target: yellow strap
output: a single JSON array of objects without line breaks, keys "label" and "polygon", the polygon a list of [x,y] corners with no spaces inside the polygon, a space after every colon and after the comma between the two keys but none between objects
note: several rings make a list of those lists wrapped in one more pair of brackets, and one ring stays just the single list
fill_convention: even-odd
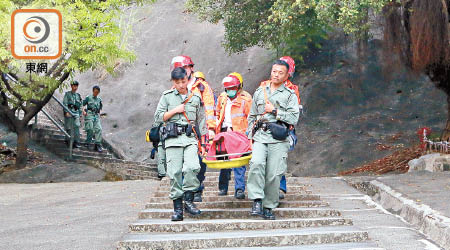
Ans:
[{"label": "yellow strap", "polygon": [[147,130],[146,133],[146,142],[150,142],[150,130]]}]

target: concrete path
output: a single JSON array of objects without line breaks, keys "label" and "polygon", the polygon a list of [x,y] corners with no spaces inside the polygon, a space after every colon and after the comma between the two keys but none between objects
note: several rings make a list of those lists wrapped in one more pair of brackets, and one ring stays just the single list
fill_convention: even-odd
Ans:
[{"label": "concrete path", "polygon": [[149,195],[160,182],[151,180],[144,181],[106,182],[80,183],[25,184],[0,184],[0,249],[29,250],[50,250],[54,249],[89,250],[114,249],[118,240],[128,231],[128,224],[135,220],[137,212],[143,209]]},{"label": "concrete path", "polygon": [[400,175],[396,175],[376,177],[345,177],[346,181],[355,187],[371,196],[371,198],[385,209],[396,215],[403,220],[410,223],[411,227],[425,235],[441,247],[445,249],[450,249],[450,179],[450,172],[431,173],[424,171],[422,172],[416,172]]},{"label": "concrete path", "polygon": [[398,250],[434,250],[441,249],[440,247],[400,217],[391,213],[376,203],[368,196],[362,193],[350,186],[340,177],[334,178],[305,178],[305,184],[309,184],[313,193],[321,196],[322,200],[329,203],[331,208],[338,209],[342,214],[345,217],[353,220],[354,225],[368,232],[371,240],[377,243],[378,246],[385,249]]},{"label": "concrete path", "polygon": [[426,171],[419,172],[416,172],[399,175],[382,176],[375,179],[391,187],[405,196],[413,200],[419,204],[425,204],[429,206],[434,210],[438,211],[443,215],[450,218],[450,172],[433,173]]}]

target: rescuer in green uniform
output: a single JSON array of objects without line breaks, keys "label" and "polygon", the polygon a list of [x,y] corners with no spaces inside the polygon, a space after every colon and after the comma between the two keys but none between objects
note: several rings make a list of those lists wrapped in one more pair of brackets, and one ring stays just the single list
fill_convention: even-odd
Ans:
[{"label": "rescuer in green uniform", "polygon": [[102,99],[98,96],[100,92],[100,86],[93,86],[93,94],[86,97],[83,102],[83,106],[87,106],[83,113],[85,116],[85,130],[87,134],[86,144],[88,147],[92,143],[93,137],[95,145],[94,150],[101,152],[103,151],[102,146],[102,129],[100,119],[100,112],[103,106],[102,103]]},{"label": "rescuer in green uniform", "polygon": [[206,129],[205,120],[201,118],[204,112],[200,94],[197,92],[192,92],[187,88],[188,80],[186,70],[180,67],[172,71],[171,76],[173,84],[173,88],[164,92],[158,104],[155,114],[155,123],[164,123],[162,128],[161,137],[162,144],[166,151],[167,172],[171,185],[169,197],[173,200],[174,208],[174,213],[172,216],[172,221],[178,221],[183,220],[183,195],[184,197],[184,209],[189,213],[193,215],[197,215],[201,213],[194,203],[194,192],[199,188],[199,181],[196,174],[200,171],[200,166],[197,155],[199,151],[198,144],[199,138],[207,132]]},{"label": "rescuer in green uniform", "polygon": [[[80,121],[80,117],[82,113],[82,108],[81,110],[82,103],[82,99],[81,95],[77,92],[79,84],[76,80],[71,83],[71,91],[67,91],[64,96],[63,102],[64,106],[72,112],[70,113],[64,110],[64,127],[69,135],[73,132],[74,139],[73,142],[73,148],[80,148],[80,132],[79,130],[81,125]],[[70,139],[66,137],[66,143],[70,144]]]},{"label": "rescuer in green uniform", "polygon": [[255,216],[261,216],[265,219],[275,220],[275,217],[271,211],[278,206],[279,200],[279,190],[281,177],[285,174],[287,167],[287,158],[288,150],[290,145],[288,139],[289,129],[299,120],[299,109],[297,97],[294,91],[286,87],[284,83],[286,82],[289,76],[288,72],[289,66],[286,62],[278,60],[273,63],[271,74],[271,80],[263,82],[254,94],[251,108],[248,119],[249,126],[247,130],[249,138],[253,139],[253,150],[247,184],[248,190],[248,198],[254,200],[251,214]]}]

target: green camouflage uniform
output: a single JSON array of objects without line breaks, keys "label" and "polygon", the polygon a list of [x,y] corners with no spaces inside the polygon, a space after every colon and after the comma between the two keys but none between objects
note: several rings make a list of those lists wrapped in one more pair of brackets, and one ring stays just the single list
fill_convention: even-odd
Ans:
[{"label": "green camouflage uniform", "polygon": [[[167,163],[167,174],[170,179],[171,185],[170,193],[169,197],[173,200],[175,200],[183,197],[184,192],[189,191],[196,191],[199,186],[199,182],[197,178],[197,174],[200,169],[197,153],[198,153],[197,140],[193,132],[189,137],[184,133],[175,138],[169,138],[164,141],[165,152]],[[181,104],[185,101],[179,92],[175,88],[164,92],[158,104],[155,114],[155,123],[163,123],[163,117],[165,113]],[[190,121],[200,128],[200,137],[206,133],[205,121],[201,114],[204,113],[204,108],[202,105],[200,94],[195,93],[185,105],[185,111]],[[189,123],[181,112],[171,117],[166,123],[175,123],[179,125],[186,125]],[[189,91],[185,98],[186,98],[192,93]]]},{"label": "green camouflage uniform", "polygon": [[85,118],[85,129],[87,136],[86,143],[91,143],[94,136],[94,141],[96,145],[101,145],[102,141],[102,129],[100,119],[100,111],[102,108],[102,100],[99,96],[95,97],[92,95],[90,95],[85,98],[83,102],[83,106],[87,106],[86,110],[87,114]]},{"label": "green camouflage uniform", "polygon": [[270,83],[265,86],[260,86],[254,93],[251,110],[248,118],[249,126],[247,131],[250,139],[254,139],[252,158],[250,162],[250,168],[247,185],[249,194],[248,193],[249,200],[262,199],[263,207],[272,209],[277,207],[279,202],[279,190],[281,177],[284,175],[287,169],[287,157],[289,146],[288,139],[282,141],[274,139],[269,130],[265,131],[259,128],[251,138],[253,125],[265,111],[265,102],[264,87],[269,100],[277,110],[276,116],[269,112],[263,116],[264,121],[271,122],[282,121],[291,124],[296,124],[299,117],[299,110],[297,97],[294,92],[283,84],[271,94]]},{"label": "green camouflage uniform", "polygon": [[[73,130],[74,142],[80,142],[80,130],[79,130],[81,125],[80,121],[80,117],[82,113],[82,99],[80,94],[75,92],[75,93],[71,91],[67,91],[64,96],[63,103],[74,115],[75,116],[68,117],[66,116],[66,112],[64,109],[64,127],[67,132],[70,136],[71,132],[72,128]],[[70,140],[67,137],[66,140]]]}]

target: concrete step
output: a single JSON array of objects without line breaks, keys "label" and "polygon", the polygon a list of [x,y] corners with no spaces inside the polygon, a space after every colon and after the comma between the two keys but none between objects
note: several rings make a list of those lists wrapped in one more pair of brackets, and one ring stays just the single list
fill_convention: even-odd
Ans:
[{"label": "concrete step", "polygon": [[[275,215],[280,219],[289,218],[306,218],[329,217],[334,217],[342,215],[338,211],[326,208],[279,208],[274,210]],[[196,216],[192,216],[186,212],[184,217],[199,219],[251,219],[255,218],[250,215],[251,208],[242,208],[240,209],[203,209],[201,214]],[[173,209],[143,209],[139,214],[139,219],[162,218],[160,219],[170,218],[173,212]]]},{"label": "concrete step", "polygon": [[131,232],[171,233],[190,232],[190,233],[199,232],[229,231],[240,230],[264,230],[289,229],[324,226],[345,226],[352,225],[351,220],[343,218],[308,218],[306,219],[274,220],[275,221],[231,219],[225,220],[209,220],[205,221],[191,220],[186,220],[182,222],[173,222],[167,219],[149,219],[141,220],[129,226]]},{"label": "concrete step", "polygon": [[[286,198],[282,201],[307,201],[316,200],[316,201],[320,200],[320,196],[319,195],[307,194],[288,194],[284,197]],[[218,196],[216,197],[212,196],[208,196],[202,197],[204,203],[205,202],[213,202],[232,201],[236,201],[234,195],[230,195],[226,196]],[[169,196],[167,192],[165,197],[150,197],[149,202],[160,203],[171,201],[169,198]]]},{"label": "concrete step", "polygon": [[[376,243],[372,242],[357,242],[355,243],[348,243],[326,244],[313,244],[293,246],[278,247],[258,247],[258,250],[384,250],[384,248],[380,248]],[[256,248],[246,247],[234,247],[232,248],[216,248],[200,249],[203,250],[253,250]]]},{"label": "concrete step", "polygon": [[[163,190],[157,191],[155,191],[152,195],[155,197],[164,197],[168,195],[169,193],[169,189],[167,186],[166,190],[162,191]],[[204,190],[202,196],[203,197],[214,196],[214,197],[218,196],[219,192],[220,191],[212,190],[214,191]],[[299,190],[294,192],[295,191],[293,191],[288,194],[312,194],[312,191],[308,190]],[[234,195],[234,191],[232,192],[231,193],[229,190],[228,195]],[[245,193],[247,197],[248,192],[247,189],[245,192]]]},{"label": "concrete step", "polygon": [[[102,154],[100,155],[93,152],[91,153],[87,153],[73,152],[72,157],[73,160],[79,160],[98,161],[104,161],[110,159],[112,159],[113,156],[109,154]],[[69,152],[68,150],[66,151],[60,151],[54,152],[58,155],[64,158],[69,158]]]},{"label": "concrete step", "polygon": [[[235,199],[234,201],[210,202],[204,202],[196,203],[199,209],[217,209],[238,208],[248,208],[252,207],[253,201],[245,200],[239,200]],[[307,207],[326,207],[330,204],[320,201],[281,201],[279,207],[280,208],[286,208]],[[171,201],[161,203],[148,203],[146,206],[147,209],[173,209],[173,202]]]},{"label": "concrete step", "polygon": [[[42,139],[52,141],[50,140],[61,141],[65,141],[66,137],[62,132],[59,134],[55,134],[51,133],[43,135],[41,141]],[[83,142],[86,140],[86,136],[85,135],[81,135],[80,137],[80,141]]]},{"label": "concrete step", "polygon": [[329,227],[290,229],[259,231],[258,230],[242,232],[243,231],[219,232],[193,233],[162,234],[129,234],[119,244],[118,249],[122,250],[153,249],[190,249],[228,247],[254,247],[277,246],[291,246],[308,244],[323,243],[363,242],[368,240],[368,233],[351,226],[340,226],[338,227]]},{"label": "concrete step", "polygon": [[[213,181],[203,182],[205,189],[210,190],[214,190],[214,189],[218,190],[218,180],[211,182]],[[303,188],[307,188],[311,186],[307,185],[293,181],[287,183],[288,188],[289,190],[289,187]],[[169,178],[165,177],[160,183],[160,187],[170,187],[170,181],[164,181]],[[234,181],[230,181],[228,187],[229,187],[228,190],[234,190],[235,186],[235,182]],[[247,181],[248,180],[245,180],[245,184]]]},{"label": "concrete step", "polygon": [[[212,191],[204,190],[202,195],[202,199],[204,197],[224,197],[222,196],[219,196],[219,191]],[[167,191],[157,191],[152,194],[154,198],[155,197],[165,197],[169,195],[169,188],[167,188]],[[291,192],[286,195],[305,194],[312,194],[312,191],[308,190],[304,190],[306,191]],[[234,196],[234,192],[228,192],[228,193],[229,194],[223,196]],[[245,191],[245,197],[248,197],[248,193],[249,192]]]},{"label": "concrete step", "polygon": [[[74,155],[91,156],[109,158],[113,158],[113,155],[108,152],[109,151],[104,150],[104,151],[100,153],[96,151],[90,150],[89,150],[86,148],[80,148],[78,149],[73,149],[73,153]],[[55,147],[50,150],[52,151],[59,155],[64,156],[68,156],[69,154],[69,149],[67,146],[64,148],[57,148]]]},{"label": "concrete step", "polygon": [[[218,186],[218,176],[206,176],[204,182],[203,182],[205,186]],[[308,186],[303,182],[305,181],[300,178],[293,177],[287,179],[287,184],[294,184]],[[170,185],[170,179],[167,177],[166,177],[161,180],[161,185]],[[234,185],[234,177],[232,177],[229,183],[229,185]],[[247,181],[247,175],[244,180]]]}]

